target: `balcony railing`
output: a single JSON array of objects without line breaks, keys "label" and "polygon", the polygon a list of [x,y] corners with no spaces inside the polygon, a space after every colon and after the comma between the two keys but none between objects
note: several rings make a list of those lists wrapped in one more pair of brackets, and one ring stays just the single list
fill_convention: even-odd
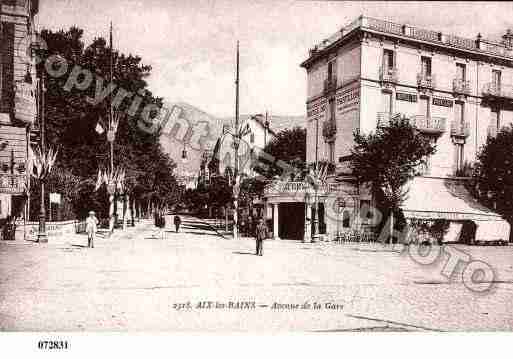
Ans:
[{"label": "balcony railing", "polygon": [[444,34],[440,32],[436,31],[419,28],[404,24],[395,23],[375,18],[361,16],[317,45],[312,51],[317,51],[322,50],[330,46],[354,30],[359,28],[412,38],[437,44],[469,50],[482,52],[502,56],[513,57],[513,51],[501,43],[483,39],[476,41],[476,39],[465,38],[449,34]]},{"label": "balcony railing", "polygon": [[452,121],[451,126],[451,136],[460,137],[468,137],[470,134],[470,124],[471,123],[467,122],[462,123],[458,121]]},{"label": "balcony railing", "polygon": [[[446,119],[441,117],[429,117],[421,115],[418,115],[407,119],[413,128],[414,127],[421,132],[431,134],[440,134],[446,132]],[[377,117],[377,127],[388,127],[392,119],[396,119],[400,118],[400,114],[394,114],[383,112],[378,112]]]},{"label": "balcony railing", "polygon": [[422,132],[436,134],[440,134],[446,132],[446,119],[441,117],[435,117],[433,116],[429,117],[421,115],[416,115],[413,119],[412,125]]},{"label": "balcony railing", "polygon": [[469,95],[471,91],[470,85],[470,81],[457,78],[453,80],[453,92],[457,94],[462,94]]},{"label": "balcony railing", "polygon": [[8,174],[0,174],[0,192],[4,193],[19,194],[23,193],[25,188],[26,179],[26,175],[22,174],[18,175]]},{"label": "balcony railing", "polygon": [[[305,182],[288,182],[277,180],[278,181],[273,181],[265,186],[264,190],[264,194],[269,195],[288,195],[288,196],[297,194],[298,195],[303,195],[307,193],[314,193],[315,189],[309,183]],[[321,185],[316,192],[319,194],[325,194],[334,193],[339,191],[339,185],[335,183],[327,183]]]},{"label": "balcony railing", "polygon": [[378,112],[377,115],[377,127],[381,127],[381,128],[389,126],[392,119],[399,119],[401,115],[397,113],[393,114],[388,112]]},{"label": "balcony railing", "polygon": [[432,75],[430,75],[423,73],[418,73],[417,76],[417,84],[419,88],[433,89],[435,86],[435,76],[431,74]]},{"label": "balcony railing", "polygon": [[513,88],[512,86],[494,83],[489,83],[484,86],[483,91],[483,95],[486,96],[491,97],[502,98],[513,99]]},{"label": "balcony railing", "polygon": [[328,120],[323,123],[322,132],[323,137],[328,139],[332,138],[336,135],[337,131],[337,129],[336,122],[332,120]]},{"label": "balcony railing", "polygon": [[487,129],[487,133],[488,137],[496,137],[498,133],[498,129],[496,125],[489,125]]},{"label": "balcony railing", "polygon": [[335,91],[336,89],[337,83],[337,79],[336,77],[332,77],[324,80],[324,92],[328,92]]},{"label": "balcony railing", "polygon": [[382,82],[393,83],[397,83],[398,81],[398,72],[397,68],[394,68],[382,66],[380,69],[380,81]]}]

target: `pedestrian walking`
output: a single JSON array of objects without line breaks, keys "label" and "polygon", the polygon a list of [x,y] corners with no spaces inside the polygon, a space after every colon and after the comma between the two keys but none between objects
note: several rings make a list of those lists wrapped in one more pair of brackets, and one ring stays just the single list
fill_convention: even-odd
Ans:
[{"label": "pedestrian walking", "polygon": [[260,218],[255,230],[256,244],[256,255],[259,256],[263,256],[263,242],[268,236],[268,230],[263,218]]},{"label": "pedestrian walking", "polygon": [[174,219],[174,223],[176,231],[177,234],[179,232],[179,228],[181,224],[182,221],[181,220],[180,216],[176,215],[175,215]]},{"label": "pedestrian walking", "polygon": [[90,211],[89,214],[88,218],[86,220],[86,232],[88,236],[88,247],[90,248],[94,248],[94,241],[97,230],[97,227],[99,222],[95,215],[95,211]]},{"label": "pedestrian walking", "polygon": [[161,237],[159,238],[164,239],[165,224],[165,217],[163,211],[158,211],[156,219],[156,226],[158,229],[158,237]]}]

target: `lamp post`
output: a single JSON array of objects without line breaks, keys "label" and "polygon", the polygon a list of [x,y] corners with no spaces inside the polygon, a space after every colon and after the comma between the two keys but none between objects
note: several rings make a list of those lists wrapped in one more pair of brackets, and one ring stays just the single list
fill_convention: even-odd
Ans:
[{"label": "lamp post", "polygon": [[[45,72],[41,70],[41,74],[39,82],[40,109],[39,113],[40,119],[40,144],[41,152],[45,154],[45,94],[46,90],[45,85]],[[45,183],[46,179],[42,177],[40,180],[40,185],[41,193],[39,221],[38,236],[38,243],[47,243],[48,241],[46,230],[46,221],[45,200]]]}]

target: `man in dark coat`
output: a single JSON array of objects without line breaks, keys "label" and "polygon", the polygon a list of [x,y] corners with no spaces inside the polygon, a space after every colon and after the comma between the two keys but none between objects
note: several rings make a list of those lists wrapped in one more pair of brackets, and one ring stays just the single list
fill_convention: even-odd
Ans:
[{"label": "man in dark coat", "polygon": [[177,215],[174,217],[174,221],[176,232],[177,233],[178,233],[181,222],[181,218]]},{"label": "man in dark coat", "polygon": [[257,225],[255,230],[256,244],[256,255],[258,256],[262,256],[263,254],[263,242],[268,236],[268,230],[263,218],[260,218],[258,225]]}]

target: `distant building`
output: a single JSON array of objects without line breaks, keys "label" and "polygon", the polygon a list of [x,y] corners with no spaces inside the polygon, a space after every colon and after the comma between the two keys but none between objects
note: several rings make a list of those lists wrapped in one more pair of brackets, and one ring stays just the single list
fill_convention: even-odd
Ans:
[{"label": "distant building", "polygon": [[25,201],[24,193],[29,180],[27,172],[28,149],[31,130],[36,130],[36,90],[37,82],[34,59],[31,53],[31,38],[35,33],[34,18],[38,12],[39,0],[0,0],[0,7],[0,218],[4,218],[10,215],[21,215]]},{"label": "distant building", "polygon": [[[368,133],[388,124],[391,117],[398,113],[406,115],[414,126],[437,145],[437,152],[429,159],[420,176],[411,183],[409,197],[403,207],[406,219],[419,218],[428,220],[447,219],[452,223],[446,240],[457,240],[464,222],[473,221],[477,226],[476,236],[480,239],[495,238],[508,239],[509,225],[496,214],[478,204],[464,191],[462,179],[466,164],[475,161],[480,147],[503,126],[513,123],[513,36],[509,30],[500,42],[485,40],[479,34],[474,40],[362,16],[310,50],[309,58],[301,64],[307,73],[307,162],[326,161],[336,165],[336,173],[330,177],[327,188],[320,197],[320,211],[319,216],[321,232],[331,239],[345,231],[365,228],[365,222],[359,220],[360,207],[373,204],[373,197],[361,186],[357,186],[348,167],[350,151],[354,144],[353,133],[357,131]],[[297,215],[304,217],[302,227],[305,240],[310,237],[310,221],[314,216],[308,185],[288,183],[280,187],[270,186],[267,190],[268,203],[273,205],[276,237],[286,230],[279,218],[280,207],[290,216],[290,206],[296,206]],[[342,204],[336,212],[328,215],[333,203]],[[304,193],[297,196],[298,187]]]},{"label": "distant building", "polygon": [[[239,170],[241,174],[251,177],[256,175],[252,167],[258,153],[263,150],[268,143],[273,140],[276,134],[270,127],[270,118],[266,118],[266,116],[261,114],[257,114],[241,120],[241,128],[245,131],[245,135],[241,139],[238,152],[239,158]],[[224,175],[228,168],[233,171],[235,165],[234,156],[234,137],[232,136],[234,128],[233,123],[228,123],[223,126],[222,134],[219,138],[212,154],[212,157],[219,168],[211,168],[218,174]]]}]

